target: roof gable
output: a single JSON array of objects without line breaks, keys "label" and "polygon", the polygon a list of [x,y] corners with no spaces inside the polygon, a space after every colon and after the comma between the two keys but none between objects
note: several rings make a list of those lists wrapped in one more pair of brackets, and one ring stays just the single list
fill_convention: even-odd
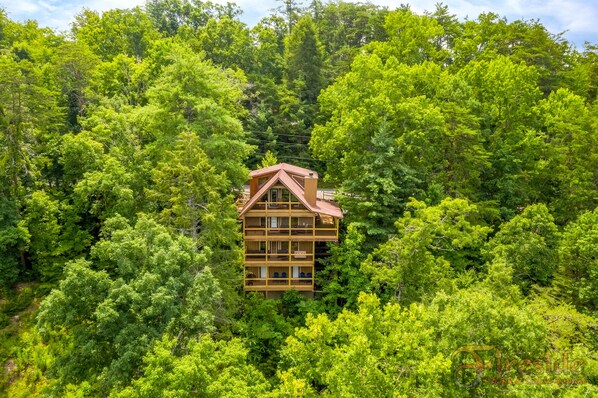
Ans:
[{"label": "roof gable", "polygon": [[282,170],[280,170],[261,187],[258,191],[245,205],[239,215],[242,216],[255,205],[256,202],[274,185],[279,182],[293,193],[303,205],[309,208],[309,204],[305,200],[303,191],[298,184],[297,184]]},{"label": "roof gable", "polygon": [[279,182],[288,189],[291,193],[295,195],[302,204],[309,210],[315,213],[320,213],[339,218],[343,217],[341,210],[335,205],[327,201],[316,199],[316,206],[310,205],[305,199],[303,188],[293,180],[285,170],[279,170],[273,177],[268,180],[244,206],[239,215],[241,217],[254,206],[265,193],[274,185]]},{"label": "roof gable", "polygon": [[292,165],[285,163],[280,163],[275,165],[252,171],[249,174],[250,178],[268,175],[275,173],[282,170],[288,173],[297,175],[305,177],[312,175],[316,178],[318,178],[318,174],[314,171],[304,168],[297,166]]}]

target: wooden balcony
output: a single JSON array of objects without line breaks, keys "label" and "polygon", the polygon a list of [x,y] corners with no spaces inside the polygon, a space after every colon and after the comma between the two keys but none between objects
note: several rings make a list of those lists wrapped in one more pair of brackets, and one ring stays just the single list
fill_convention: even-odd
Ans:
[{"label": "wooden balcony", "polygon": [[282,239],[295,240],[303,240],[334,241],[338,240],[338,228],[334,226],[329,227],[315,226],[309,225],[301,226],[255,227],[248,226],[244,228],[244,238],[247,240],[255,240],[259,241],[268,240],[278,240]]},{"label": "wooden balcony", "polygon": [[313,252],[309,252],[304,250],[297,250],[290,253],[273,253],[262,251],[255,251],[247,250],[245,253],[245,263],[248,264],[273,263],[289,263],[312,264],[314,260]]},{"label": "wooden balcony", "polygon": [[246,216],[287,216],[296,215],[313,216],[313,213],[300,202],[291,202],[289,201],[285,202],[281,201],[279,202],[256,202],[250,210],[246,214]]},{"label": "wooden balcony", "polygon": [[302,291],[313,291],[314,289],[313,278],[245,278],[245,282],[244,291],[284,291],[292,289]]},{"label": "wooden balcony", "polygon": [[251,210],[253,211],[257,210],[272,211],[277,211],[292,210],[290,211],[299,210],[308,210],[301,202],[295,201],[297,202],[287,201],[283,202],[282,200],[277,202],[256,202]]},{"label": "wooden balcony", "polygon": [[288,266],[274,265],[272,266],[246,266],[244,289],[247,291],[281,291],[293,289],[303,291],[313,291],[314,287],[313,266]]}]

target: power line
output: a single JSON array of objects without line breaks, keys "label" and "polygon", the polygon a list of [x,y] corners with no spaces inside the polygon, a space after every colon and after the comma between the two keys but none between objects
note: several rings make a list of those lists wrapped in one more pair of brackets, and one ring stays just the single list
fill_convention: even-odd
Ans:
[{"label": "power line", "polygon": [[[304,134],[293,134],[277,133],[273,133],[273,132],[270,134],[277,136],[285,136],[296,137],[311,138],[311,134],[306,135]],[[265,132],[261,131],[255,131],[245,130],[246,132],[255,133],[253,134],[258,133],[265,134]]]},{"label": "power line", "polygon": [[[300,157],[287,155],[278,155],[277,153],[276,157],[279,158],[283,158],[296,159],[305,160],[322,162],[326,162],[327,161],[313,158]],[[257,155],[265,155],[265,153],[254,153]]]}]

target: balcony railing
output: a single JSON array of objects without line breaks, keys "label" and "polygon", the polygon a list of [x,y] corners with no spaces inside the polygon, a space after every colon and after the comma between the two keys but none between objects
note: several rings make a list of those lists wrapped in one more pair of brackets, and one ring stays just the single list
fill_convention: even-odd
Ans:
[{"label": "balcony railing", "polygon": [[277,227],[257,227],[249,226],[245,227],[244,232],[246,237],[256,236],[271,237],[337,237],[337,227],[321,227],[317,226],[315,227],[308,225],[309,226]]},{"label": "balcony railing", "polygon": [[245,254],[245,258],[247,262],[263,261],[270,262],[296,262],[300,261],[313,262],[313,253],[307,251],[299,250],[294,251],[290,253],[271,253],[258,251],[254,251],[248,250]]},{"label": "balcony railing", "polygon": [[256,202],[252,208],[254,210],[270,210],[274,211],[279,210],[306,210],[306,207],[300,202],[292,202],[288,201],[284,202],[282,201],[280,202]]},{"label": "balcony railing", "polygon": [[309,277],[287,278],[276,277],[258,278],[245,278],[245,286],[274,287],[313,287],[313,278]]}]

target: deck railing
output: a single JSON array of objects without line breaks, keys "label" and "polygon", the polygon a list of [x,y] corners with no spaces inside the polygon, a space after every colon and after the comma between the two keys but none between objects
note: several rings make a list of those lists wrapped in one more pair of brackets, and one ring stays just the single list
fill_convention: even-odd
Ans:
[{"label": "deck railing", "polygon": [[262,287],[313,287],[313,278],[311,277],[284,278],[280,277],[275,277],[257,278],[245,278],[245,286]]},{"label": "deck railing", "polygon": [[331,227],[325,227],[306,225],[308,226],[274,227],[267,227],[269,226],[262,227],[248,226],[244,228],[244,236],[249,237],[259,236],[268,237],[338,237],[338,230],[335,226]]},{"label": "deck railing", "polygon": [[270,210],[274,211],[283,210],[307,210],[307,208],[300,202],[282,201],[277,202],[257,202],[253,205],[252,210]]},{"label": "deck railing", "polygon": [[258,252],[246,251],[245,256],[246,263],[247,262],[263,261],[270,262],[313,262],[313,254],[314,253],[302,250],[297,250],[290,253],[282,253],[262,252]]}]

